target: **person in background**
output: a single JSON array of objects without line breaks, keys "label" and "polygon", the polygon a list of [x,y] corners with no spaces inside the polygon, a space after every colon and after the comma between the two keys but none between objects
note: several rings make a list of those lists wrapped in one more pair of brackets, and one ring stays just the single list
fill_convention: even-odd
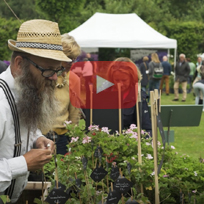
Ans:
[{"label": "person in background", "polygon": [[7,64],[0,60],[0,74],[6,70],[8,66]]},{"label": "person in background", "polygon": [[178,101],[179,99],[179,94],[178,90],[179,88],[179,84],[183,85],[182,86],[183,93],[182,102],[185,102],[187,97],[187,83],[190,71],[190,68],[188,62],[186,62],[185,56],[184,54],[180,54],[179,57],[179,62],[176,63],[175,70],[175,78],[174,89],[174,93],[175,97],[174,97],[173,101]]},{"label": "person in background", "polygon": [[[59,111],[56,117],[55,125],[49,130],[42,130],[49,139],[55,140],[56,144],[57,154],[65,155],[68,151],[67,148],[67,144],[71,141],[67,133],[67,130],[64,124],[65,121],[70,121],[74,124],[78,124],[80,117],[80,111],[76,103],[77,99],[79,103],[80,93],[80,80],[78,76],[74,72],[70,71],[73,62],[75,62],[76,58],[80,55],[81,51],[79,46],[73,37],[67,34],[62,34],[62,42],[63,50],[64,54],[72,60],[72,62],[62,62],[62,65],[65,69],[61,76],[58,76],[55,91],[55,95],[59,103]],[[69,97],[72,96],[74,95],[74,97]]]},{"label": "person in background", "polygon": [[163,74],[160,84],[160,89],[162,94],[162,90],[164,81],[165,81],[166,90],[166,94],[168,97],[169,93],[169,77],[171,73],[171,65],[168,61],[168,60],[167,56],[163,56],[163,60],[162,64],[163,70]]},{"label": "person in background", "polygon": [[[159,68],[162,67],[161,63],[158,57],[157,53],[152,53],[151,56],[151,62],[149,64],[149,97],[150,95],[150,91],[154,91],[152,90],[157,89],[159,90],[160,78],[161,80],[162,76],[159,78],[154,78],[154,74],[155,72],[154,70]],[[163,72],[162,73],[163,75]]]},{"label": "person in background", "polygon": [[[201,80],[201,76],[199,71],[197,70],[199,70],[201,65],[203,64],[202,59],[200,56],[197,58],[196,69],[196,70],[194,74],[193,81],[193,86],[197,81]],[[195,93],[194,94],[195,96]]]},{"label": "person in background", "polygon": [[149,65],[148,63],[149,59],[146,55],[144,58],[143,56],[143,63],[141,63],[139,69],[140,67],[140,71],[142,75],[141,86],[142,90],[146,92],[146,87],[148,84],[148,74],[147,74],[149,69]]},{"label": "person in background", "polygon": [[8,40],[8,48],[13,51],[10,67],[0,75],[1,83],[6,82],[8,91],[9,88],[15,100],[13,103],[16,104],[16,109],[15,116],[11,110],[15,105],[11,106],[9,100],[6,96],[7,91],[4,92],[0,87],[0,176],[0,195],[9,195],[12,203],[16,203],[26,185],[29,172],[41,169],[47,163],[51,160],[55,147],[53,141],[45,138],[40,130],[42,128],[51,128],[58,111],[58,102],[54,96],[54,91],[57,78],[57,74],[61,74],[64,69],[61,65],[61,61],[71,61],[63,52],[59,28],[57,23],[45,20],[32,20],[23,22],[20,27],[17,36],[17,41],[12,40]]},{"label": "person in background", "polygon": [[196,70],[196,67],[194,63],[190,61],[192,60],[189,58],[187,58],[187,62],[188,62],[190,68],[190,72],[188,82],[190,85],[190,89],[188,92],[189,94],[192,88],[193,77]]},{"label": "person in background", "polygon": [[89,61],[94,61],[93,58],[92,58],[90,53],[88,53],[87,52],[86,57],[88,60]]},{"label": "person in background", "polygon": [[84,63],[85,61],[82,71],[82,75],[85,81],[85,85],[86,99],[86,107],[88,107],[88,105],[90,102],[90,89],[89,85],[92,84],[93,84],[93,72],[94,72],[92,63],[87,59],[89,58],[84,58]]},{"label": "person in background", "polygon": [[[114,84],[120,83],[121,85],[122,96],[123,102],[122,116],[123,124],[123,128],[125,129],[129,128],[131,124],[135,124],[137,125],[136,111],[136,107],[135,103],[133,99],[135,98],[135,85],[136,83],[141,81],[141,74],[139,70],[133,61],[126,57],[120,57],[113,61],[116,62],[121,62],[121,66],[116,65],[116,68],[114,62],[113,65],[109,67],[107,74],[108,78],[108,81],[110,81],[114,82]],[[147,103],[147,95],[145,91],[141,90],[142,111],[142,115],[141,128],[145,130],[150,133],[150,137],[152,134],[152,129],[149,111]],[[112,89],[117,89],[116,85],[112,87],[109,88]],[[127,107],[129,108],[124,108]]]},{"label": "person in background", "polygon": [[[195,104],[197,105],[201,104],[199,103],[200,99],[200,95],[204,96],[204,65],[201,65],[200,68],[200,72],[201,80],[200,80],[196,82],[195,82],[193,86],[196,97],[195,100]],[[201,99],[203,106],[203,112],[204,110],[204,105],[203,101],[204,103],[204,98],[202,98],[202,101]]]}]

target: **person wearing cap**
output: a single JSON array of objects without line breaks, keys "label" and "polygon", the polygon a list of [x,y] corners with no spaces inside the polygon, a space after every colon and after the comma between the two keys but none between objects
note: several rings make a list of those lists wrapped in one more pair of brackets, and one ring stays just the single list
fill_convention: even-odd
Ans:
[{"label": "person wearing cap", "polygon": [[58,102],[55,98],[54,91],[56,85],[57,75],[61,73],[64,69],[61,65],[62,60],[63,62],[72,61],[63,52],[61,37],[57,23],[45,20],[31,20],[23,23],[20,27],[17,36],[17,41],[12,40],[8,40],[8,46],[13,52],[10,66],[0,76],[0,165],[0,194],[8,195],[12,203],[16,202],[26,185],[29,171],[34,171],[42,168],[44,164],[48,163],[52,157],[54,149],[54,142],[44,137],[40,129],[45,128],[49,129],[53,125],[58,108]]},{"label": "person wearing cap", "polygon": [[[55,123],[52,128],[49,132],[45,131],[46,133],[45,135],[56,142],[57,154],[61,154],[63,155],[68,152],[66,144],[67,145],[70,139],[68,135],[67,130],[64,124],[65,121],[70,121],[74,124],[78,124],[80,117],[80,110],[78,105],[76,104],[74,99],[80,100],[80,79],[74,72],[70,71],[73,62],[74,62],[81,52],[79,45],[77,43],[73,37],[67,34],[62,34],[62,44],[64,53],[73,61],[71,62],[62,62],[63,67],[65,67],[65,72],[63,72],[61,76],[58,76],[55,91],[55,95],[58,101],[60,102],[58,114]],[[70,98],[70,95],[74,97]]]}]

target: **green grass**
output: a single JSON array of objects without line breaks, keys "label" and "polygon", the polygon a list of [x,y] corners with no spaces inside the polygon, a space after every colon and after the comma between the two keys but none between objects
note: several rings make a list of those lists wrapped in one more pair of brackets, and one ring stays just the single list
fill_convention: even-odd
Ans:
[{"label": "green grass", "polygon": [[[174,143],[169,144],[175,146],[176,150],[179,154],[186,154],[196,159],[197,159],[201,156],[203,159],[204,157],[204,113],[203,113],[201,118],[200,125],[195,127],[172,127],[169,129],[174,130]],[[165,93],[163,93],[161,99],[161,104],[164,105],[184,105],[195,104],[195,102],[194,98],[195,98],[192,93],[188,94],[187,93],[187,98],[186,102],[181,102],[182,96],[182,94],[179,94],[180,100],[178,101],[172,101],[174,98],[174,94],[171,94],[167,97]],[[165,131],[168,128],[164,128]]]}]

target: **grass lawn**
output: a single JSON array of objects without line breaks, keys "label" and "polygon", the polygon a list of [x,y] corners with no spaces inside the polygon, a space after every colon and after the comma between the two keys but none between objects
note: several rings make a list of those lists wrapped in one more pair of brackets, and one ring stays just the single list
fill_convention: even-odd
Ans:
[{"label": "grass lawn", "polygon": [[[186,154],[196,159],[197,159],[201,156],[203,159],[204,157],[204,111],[201,118],[200,125],[196,127],[172,127],[169,129],[174,130],[174,143],[169,144],[175,146],[176,149],[179,154]],[[177,101],[172,101],[173,97],[174,99],[174,94],[171,94],[167,97],[165,93],[163,93],[161,99],[161,104],[164,105],[185,105],[194,104],[195,102],[194,97],[192,93],[188,94],[186,102],[181,102],[182,96],[182,94],[179,94],[181,100]],[[167,127],[163,129],[167,130]]]}]

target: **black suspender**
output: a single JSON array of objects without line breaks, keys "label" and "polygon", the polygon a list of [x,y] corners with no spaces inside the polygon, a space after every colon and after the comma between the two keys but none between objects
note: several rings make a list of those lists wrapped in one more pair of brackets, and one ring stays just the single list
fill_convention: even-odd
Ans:
[{"label": "black suspender", "polygon": [[[17,109],[15,102],[15,100],[8,85],[4,80],[0,79],[0,86],[3,90],[5,94],[11,109],[12,114],[14,122],[15,140],[14,149],[14,153],[13,157],[17,157],[20,156],[21,152],[21,143],[20,128],[19,119]],[[7,189],[5,193],[5,195],[7,195],[11,198],[13,193],[15,182],[15,180],[13,180],[12,179],[11,184]]]}]

